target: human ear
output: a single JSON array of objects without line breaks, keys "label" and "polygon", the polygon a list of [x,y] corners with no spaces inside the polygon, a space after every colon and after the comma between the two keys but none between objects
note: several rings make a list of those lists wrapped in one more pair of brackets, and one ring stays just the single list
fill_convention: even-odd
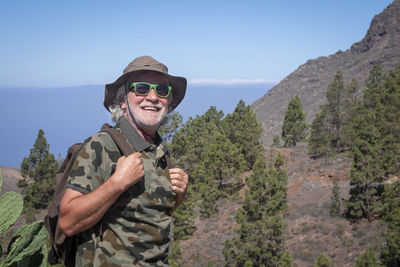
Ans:
[{"label": "human ear", "polygon": [[121,101],[120,107],[121,107],[123,111],[125,111],[127,106],[126,101],[126,97],[124,97]]}]

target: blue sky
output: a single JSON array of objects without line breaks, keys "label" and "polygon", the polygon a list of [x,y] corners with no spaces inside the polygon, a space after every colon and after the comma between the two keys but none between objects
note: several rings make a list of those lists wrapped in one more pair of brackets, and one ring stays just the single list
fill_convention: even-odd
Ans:
[{"label": "blue sky", "polygon": [[143,55],[151,55],[168,66],[171,74],[186,76],[191,83],[226,83],[238,81],[278,82],[308,60],[350,48],[351,44],[363,38],[374,15],[379,13],[392,1],[388,0],[360,0],[258,1],[211,1],[207,0],[199,1],[133,1],[53,1],[0,0],[0,87],[50,87],[101,84],[112,82],[120,75],[123,69],[133,58]]},{"label": "blue sky", "polygon": [[39,129],[44,129],[52,154],[65,156],[68,147],[75,142],[80,142],[97,131],[104,122],[109,122],[109,115],[102,105],[105,83],[113,82],[119,76],[126,65],[137,56],[150,55],[167,65],[171,74],[186,77],[189,82],[186,97],[177,109],[186,120],[189,116],[202,115],[212,105],[226,114],[231,113],[241,98],[250,104],[264,95],[270,88],[310,59],[329,55],[341,50],[349,49],[351,45],[364,37],[373,17],[390,4],[391,0],[373,0],[245,1],[230,0],[176,1],[137,1],[133,0],[113,1],[53,1],[0,0],[0,110],[0,166],[18,167],[33,145]]}]

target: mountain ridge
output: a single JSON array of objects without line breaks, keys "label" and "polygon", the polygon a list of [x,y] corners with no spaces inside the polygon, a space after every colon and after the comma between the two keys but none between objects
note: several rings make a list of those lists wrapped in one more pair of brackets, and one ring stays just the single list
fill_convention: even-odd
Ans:
[{"label": "mountain ridge", "polygon": [[281,128],[287,106],[291,98],[298,94],[302,102],[305,114],[306,112],[307,123],[311,123],[316,113],[320,111],[320,105],[326,103],[326,90],[328,85],[332,80],[335,74],[338,70],[342,71],[346,85],[354,78],[359,82],[361,88],[364,88],[364,81],[368,76],[370,70],[374,64],[380,63],[385,72],[395,68],[400,62],[400,0],[395,0],[379,14],[373,18],[365,36],[361,41],[355,43],[348,49],[344,51],[340,50],[334,54],[327,56],[322,56],[315,59],[311,59],[301,65],[293,72],[286,77],[277,85],[272,88],[262,97],[254,102],[251,106],[263,128],[262,141],[265,145],[271,145],[274,135],[281,135]]}]

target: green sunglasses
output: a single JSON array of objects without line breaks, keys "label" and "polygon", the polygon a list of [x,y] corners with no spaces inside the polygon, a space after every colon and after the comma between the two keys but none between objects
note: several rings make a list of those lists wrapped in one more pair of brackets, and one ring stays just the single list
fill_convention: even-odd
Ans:
[{"label": "green sunglasses", "polygon": [[163,84],[153,84],[145,82],[133,82],[129,87],[130,90],[135,92],[136,95],[141,96],[145,96],[149,94],[152,88],[153,88],[157,96],[161,98],[166,98],[169,96],[172,89],[172,86],[167,85]]}]

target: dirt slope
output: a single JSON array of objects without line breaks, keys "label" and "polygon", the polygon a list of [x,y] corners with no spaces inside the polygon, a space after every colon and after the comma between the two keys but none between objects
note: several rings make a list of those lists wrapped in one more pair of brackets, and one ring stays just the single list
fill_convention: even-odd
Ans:
[{"label": "dirt slope", "polygon": [[[309,158],[305,144],[301,144],[293,149],[280,148],[266,153],[268,165],[270,156],[274,157],[279,151],[286,159],[285,167],[288,172],[288,198],[289,208],[285,217],[286,225],[286,243],[296,266],[313,266],[319,254],[326,253],[331,259],[335,266],[353,266],[357,258],[369,247],[380,241],[380,229],[382,229],[378,222],[369,223],[364,221],[358,224],[351,224],[343,218],[330,218],[329,209],[332,186],[332,182],[334,178],[338,179],[342,197],[347,199],[349,186],[348,177],[351,161],[342,155],[336,159],[324,159],[314,160]],[[218,215],[208,219],[196,218],[197,230],[189,240],[181,242],[181,246],[184,256],[186,266],[203,266],[210,261],[217,266],[224,266],[224,258],[221,252],[225,241],[233,236],[234,229],[238,227],[234,218],[236,210],[242,205],[242,201],[246,188],[243,188],[239,195],[232,200],[225,199],[219,200],[219,211]]]}]

